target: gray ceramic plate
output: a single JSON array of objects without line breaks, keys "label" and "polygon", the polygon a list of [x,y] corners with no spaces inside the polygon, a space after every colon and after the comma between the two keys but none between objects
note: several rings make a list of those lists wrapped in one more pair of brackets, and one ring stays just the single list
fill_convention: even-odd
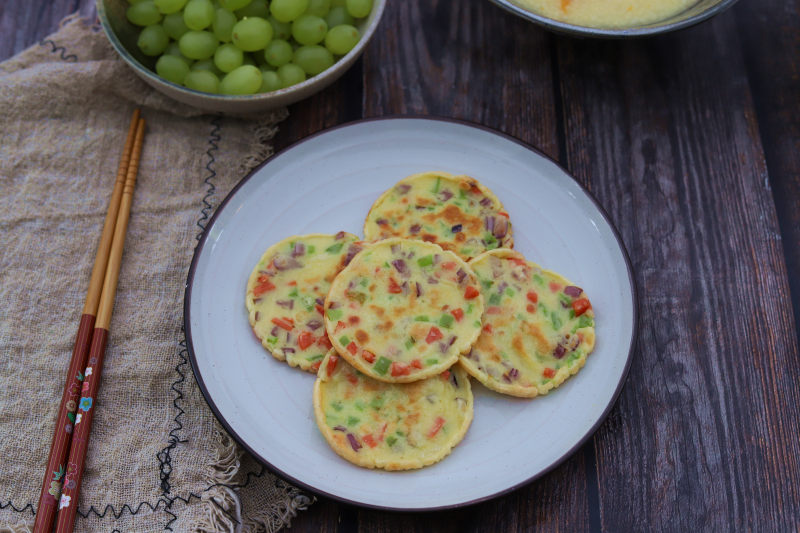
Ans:
[{"label": "gray ceramic plate", "polygon": [[[632,356],[637,320],[636,294],[630,264],[620,238],[602,209],[584,188],[553,161],[516,140],[493,131],[460,122],[423,118],[388,118],[352,123],[309,137],[280,153],[243,180],[219,207],[196,250],[188,280],[185,304],[185,327],[192,366],[203,393],[220,421],[255,456],[291,481],[340,500],[371,507],[401,510],[429,510],[468,505],[506,492],[539,477],[562,462],[588,439],[607,415],[621,389]],[[313,376],[273,359],[252,334],[244,302],[246,283],[252,268],[268,246],[291,235],[345,230],[359,235],[370,204],[386,189],[405,176],[430,169],[475,176],[501,198],[514,224],[515,248],[540,265],[558,271],[588,291],[596,314],[597,345],[583,369],[558,389],[543,397],[530,400],[498,395],[474,382],[475,415],[464,440],[443,461],[417,471],[389,472],[360,468],[339,457],[327,444],[316,426],[312,405]]]}]

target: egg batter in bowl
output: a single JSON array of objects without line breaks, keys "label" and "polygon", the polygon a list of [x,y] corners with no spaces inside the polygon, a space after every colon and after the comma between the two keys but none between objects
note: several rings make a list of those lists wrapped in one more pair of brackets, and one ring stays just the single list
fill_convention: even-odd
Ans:
[{"label": "egg batter in bowl", "polygon": [[696,0],[511,0],[516,4],[525,9],[543,16],[559,21],[580,26],[611,29],[626,28],[649,24],[661,21],[680,13],[698,2]]}]

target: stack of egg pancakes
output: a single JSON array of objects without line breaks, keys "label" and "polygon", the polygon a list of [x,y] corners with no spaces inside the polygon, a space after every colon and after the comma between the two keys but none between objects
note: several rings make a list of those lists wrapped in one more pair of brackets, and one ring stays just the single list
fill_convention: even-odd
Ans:
[{"label": "stack of egg pancakes", "polygon": [[513,250],[512,220],[497,197],[474,178],[429,171],[404,178],[376,200],[366,217],[363,240],[345,232],[292,236],[268,248],[254,268],[247,284],[246,304],[254,334],[274,358],[317,375],[313,395],[315,418],[321,433],[336,453],[358,466],[391,470],[418,469],[443,459],[464,437],[474,416],[470,376],[498,393],[530,398],[549,392],[581,369],[594,346],[594,315],[588,298],[582,289],[555,273],[543,269]]}]

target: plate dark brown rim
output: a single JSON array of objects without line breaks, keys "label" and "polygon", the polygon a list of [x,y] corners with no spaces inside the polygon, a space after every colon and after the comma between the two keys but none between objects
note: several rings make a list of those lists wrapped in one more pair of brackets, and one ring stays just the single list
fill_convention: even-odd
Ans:
[{"label": "plate dark brown rim", "polygon": [[[191,366],[195,377],[205,399],[215,416],[236,441],[273,472],[287,480],[312,492],[344,503],[377,510],[401,512],[426,512],[461,508],[493,499],[513,491],[542,477],[557,467],[586,443],[607,417],[614,405],[624,385],[629,371],[638,334],[639,306],[637,289],[629,256],[619,233],[605,210],[589,191],[564,168],[550,157],[517,138],[482,125],[462,120],[445,117],[413,115],[388,115],[353,121],[319,131],[296,142],[271,156],[235,185],[219,206],[209,221],[194,252],[186,283],[184,301],[184,327]],[[194,276],[198,261],[211,229],[228,202],[243,185],[272,160],[311,139],[332,131],[369,122],[398,120],[428,120],[453,123],[482,130],[514,142],[555,164],[574,181],[593,203],[611,229],[624,258],[633,299],[633,330],[624,369],[614,392],[603,412],[596,422],[576,444],[546,468],[524,481],[490,495],[460,503],[435,507],[409,508],[400,508],[362,503],[320,490],[287,474],[274,466],[250,446],[234,430],[219,410],[211,397],[198,368],[192,340],[190,306]]]}]

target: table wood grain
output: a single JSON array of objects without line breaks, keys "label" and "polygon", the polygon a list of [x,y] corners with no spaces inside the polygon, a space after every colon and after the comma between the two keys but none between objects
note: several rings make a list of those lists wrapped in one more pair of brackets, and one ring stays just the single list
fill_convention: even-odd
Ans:
[{"label": "table wood grain", "polygon": [[[363,58],[335,85],[292,108],[276,139],[279,149],[323,128],[366,117],[399,114],[435,115],[470,120],[513,135],[555,158],[598,198],[619,230],[630,254],[640,294],[639,336],[627,383],[605,423],[581,449],[551,473],[509,494],[463,509],[431,513],[394,513],[363,509],[324,498],[294,519],[292,532],[403,531],[798,531],[800,521],[800,175],[800,0],[743,1],[706,23],[676,33],[635,41],[595,41],[556,36],[502,11],[485,0],[393,0]],[[0,60],[51,34],[63,17],[75,11],[92,16],[92,0],[33,0],[0,3]]]}]

